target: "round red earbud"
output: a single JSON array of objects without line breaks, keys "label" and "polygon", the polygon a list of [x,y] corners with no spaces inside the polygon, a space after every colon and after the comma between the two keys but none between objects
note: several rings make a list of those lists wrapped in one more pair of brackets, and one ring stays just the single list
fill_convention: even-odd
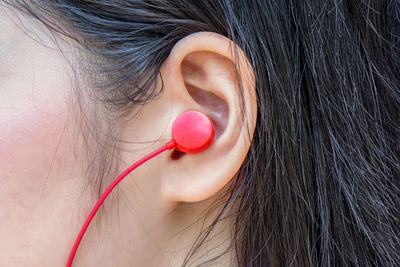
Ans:
[{"label": "round red earbud", "polygon": [[211,120],[204,114],[200,112],[196,111],[186,111],[177,117],[173,124],[172,129],[172,137],[176,145],[176,149],[182,152],[189,153],[197,153],[203,151],[208,148],[211,144],[214,138],[215,132],[213,124]]}]

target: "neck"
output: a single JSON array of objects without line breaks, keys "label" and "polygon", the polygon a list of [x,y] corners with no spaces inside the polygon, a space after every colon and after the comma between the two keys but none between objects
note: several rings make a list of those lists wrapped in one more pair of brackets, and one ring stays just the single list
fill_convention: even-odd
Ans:
[{"label": "neck", "polygon": [[[158,208],[144,205],[134,208],[133,200],[129,200],[124,193],[120,191],[118,199],[113,199],[112,207],[108,213],[100,214],[101,222],[93,221],[79,249],[74,263],[80,266],[182,266],[191,250],[196,239],[212,222],[217,215],[217,211],[208,212],[216,197],[197,203],[177,203],[168,207]],[[216,225],[209,237],[187,264],[191,266],[196,266],[222,254],[213,264],[213,266],[233,266],[234,253],[230,250],[225,254],[231,241],[231,219],[227,219]],[[152,201],[142,202],[154,205],[161,202],[153,197]]]}]

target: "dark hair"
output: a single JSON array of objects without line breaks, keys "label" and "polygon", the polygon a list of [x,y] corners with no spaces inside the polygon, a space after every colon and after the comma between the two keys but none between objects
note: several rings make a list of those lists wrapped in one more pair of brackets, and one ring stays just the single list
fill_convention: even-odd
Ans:
[{"label": "dark hair", "polygon": [[70,1],[64,0],[14,1],[6,2],[38,19],[54,30],[74,39],[86,50],[88,62],[96,68],[98,74],[89,77],[102,80],[94,87],[103,104],[125,111],[148,102],[159,94],[155,86],[161,65],[177,41],[193,32],[210,31],[227,36],[242,48],[255,70],[258,102],[258,118],[255,133],[250,150],[214,223],[199,236],[183,265],[187,265],[220,220],[234,203],[238,204],[232,248],[236,250],[238,265],[244,266],[400,266],[400,56],[400,2],[395,0],[347,1],[325,0],[303,1],[221,0],[90,0]]}]

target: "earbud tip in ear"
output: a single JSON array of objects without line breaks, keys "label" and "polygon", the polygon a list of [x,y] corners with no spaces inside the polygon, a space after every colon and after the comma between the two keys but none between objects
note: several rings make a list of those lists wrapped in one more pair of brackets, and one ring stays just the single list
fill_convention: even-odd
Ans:
[{"label": "earbud tip in ear", "polygon": [[175,140],[177,150],[187,153],[196,153],[201,152],[205,150],[210,146],[213,141],[215,133],[214,127],[212,121],[204,114],[200,112],[196,111],[186,111],[177,117],[173,124],[172,129],[172,135],[174,142]]}]

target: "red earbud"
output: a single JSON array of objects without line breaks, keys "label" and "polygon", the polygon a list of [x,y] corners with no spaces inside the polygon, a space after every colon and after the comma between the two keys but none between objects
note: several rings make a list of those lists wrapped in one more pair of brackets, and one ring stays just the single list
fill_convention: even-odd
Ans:
[{"label": "red earbud", "polygon": [[196,111],[187,111],[178,116],[174,122],[172,128],[172,135],[173,139],[161,147],[140,159],[129,167],[116,178],[107,188],[94,206],[83,225],[79,233],[71,250],[66,266],[71,267],[77,250],[82,239],[87,229],[96,213],[106,198],[119,182],[123,179],[132,171],[148,160],[161,153],[167,150],[176,149],[182,152],[189,153],[197,153],[203,151],[209,147],[214,139],[215,131],[212,121],[203,113]]},{"label": "red earbud", "polygon": [[177,117],[173,124],[172,129],[172,137],[176,145],[176,149],[182,152],[189,153],[197,153],[206,150],[211,144],[214,138],[215,132],[213,124],[211,120],[204,114],[200,112],[196,111],[186,111]]}]

